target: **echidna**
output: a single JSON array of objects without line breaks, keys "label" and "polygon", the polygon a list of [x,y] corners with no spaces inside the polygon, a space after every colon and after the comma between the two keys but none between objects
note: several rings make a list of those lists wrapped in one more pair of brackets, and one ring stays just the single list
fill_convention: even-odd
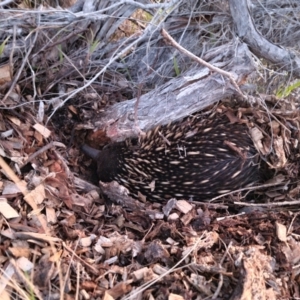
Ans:
[{"label": "echidna", "polygon": [[177,122],[163,126],[159,126],[148,132],[133,144],[129,141],[112,144],[99,151],[85,145],[82,150],[97,162],[97,173],[100,181],[109,182],[114,180],[129,189],[131,196],[137,198],[139,192],[153,202],[171,198],[201,200],[208,199],[252,184],[258,180],[259,167],[257,161],[257,152],[250,137],[247,126],[243,124],[231,124],[226,116],[219,115],[209,119],[203,119],[197,114]]}]

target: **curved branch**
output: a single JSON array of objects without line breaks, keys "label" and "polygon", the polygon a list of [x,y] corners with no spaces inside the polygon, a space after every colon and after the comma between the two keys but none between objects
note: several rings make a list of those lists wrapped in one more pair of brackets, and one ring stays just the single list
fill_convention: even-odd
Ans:
[{"label": "curved branch", "polygon": [[249,47],[254,54],[282,67],[286,70],[292,73],[298,77],[300,77],[300,58],[294,53],[283,48],[279,47],[265,39],[256,29],[251,16],[247,0],[230,0],[229,2],[231,14],[235,25],[237,34]]}]

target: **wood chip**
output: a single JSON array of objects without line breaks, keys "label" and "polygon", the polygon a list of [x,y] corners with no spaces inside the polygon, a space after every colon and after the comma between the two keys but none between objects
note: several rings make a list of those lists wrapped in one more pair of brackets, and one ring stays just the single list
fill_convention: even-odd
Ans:
[{"label": "wood chip", "polygon": [[32,127],[41,134],[42,134],[44,138],[48,138],[51,134],[51,131],[47,129],[47,128],[40,124],[37,123]]},{"label": "wood chip", "polygon": [[172,221],[173,220],[177,220],[179,217],[180,216],[176,213],[173,213],[169,215],[168,220]]},{"label": "wood chip", "polygon": [[4,184],[3,192],[2,190],[2,195],[15,194],[20,193],[21,191],[18,186],[18,185],[10,181],[4,181],[3,186]]},{"label": "wood chip", "polygon": [[108,292],[105,292],[105,294],[103,300],[115,300],[115,298],[111,296]]},{"label": "wood chip", "polygon": [[195,216],[195,215],[194,211],[189,211],[191,212],[187,213],[181,217],[181,221],[184,225],[188,225],[190,222]]},{"label": "wood chip", "polygon": [[0,278],[0,296],[4,290],[5,290],[8,283],[11,279],[13,276],[15,272],[13,265],[10,262],[3,271]]},{"label": "wood chip", "polygon": [[10,120],[11,122],[18,126],[22,125],[21,124],[21,121],[17,118],[13,116],[7,116]]},{"label": "wood chip", "polygon": [[113,256],[115,257],[112,257],[104,261],[104,263],[110,265],[118,261],[118,256]]},{"label": "wood chip", "polygon": [[59,261],[61,258],[63,251],[61,250],[56,252],[55,253],[55,254],[50,257],[49,260],[51,262],[59,262]]},{"label": "wood chip", "polygon": [[264,148],[262,144],[263,134],[257,127],[255,127],[250,129],[250,134],[252,139],[255,146],[258,151],[265,155],[266,154]]},{"label": "wood chip", "polygon": [[57,218],[56,213],[54,208],[50,207],[46,207],[46,213],[47,223],[51,225],[58,223],[57,222]]},{"label": "wood chip", "polygon": [[35,233],[29,232],[17,232],[16,234],[15,232],[16,238],[28,240],[29,239],[35,239],[50,243],[55,242],[61,242],[61,239],[54,237],[47,236],[46,234]]},{"label": "wood chip", "polygon": [[45,189],[43,184],[40,184],[33,190],[24,197],[26,201],[28,198],[34,199],[34,200],[36,204],[41,204],[45,198]]},{"label": "wood chip", "polygon": [[25,272],[28,272],[32,270],[34,265],[33,264],[33,263],[26,258],[25,257],[21,257],[17,260],[17,264],[19,268]]},{"label": "wood chip", "polygon": [[2,230],[0,233],[0,234],[6,237],[7,238],[11,239],[15,239],[15,231],[10,228],[9,228],[5,230]]},{"label": "wood chip", "polygon": [[278,161],[275,166],[279,168],[283,168],[285,165],[287,161],[287,160],[284,149],[283,139],[282,137],[278,137],[276,138],[275,138],[273,143],[274,147],[274,149],[276,153],[278,160]]},{"label": "wood chip", "polygon": [[283,242],[286,242],[287,240],[287,230],[286,226],[277,222],[275,223],[276,233],[276,234],[279,240]]},{"label": "wood chip", "polygon": [[176,208],[180,211],[185,214],[189,212],[193,207],[192,205],[185,200],[178,200],[176,204]]},{"label": "wood chip", "polygon": [[9,250],[12,255],[16,258],[21,257],[25,258],[29,258],[31,254],[31,250],[27,247],[17,246],[19,247],[9,247]]},{"label": "wood chip", "polygon": [[149,268],[147,267],[143,267],[145,268],[142,268],[132,273],[132,278],[135,280],[133,281],[138,281],[143,279],[147,274],[149,272]]},{"label": "wood chip", "polygon": [[0,213],[7,219],[15,218],[19,217],[19,215],[17,211],[8,204],[6,199],[2,198],[0,198]]},{"label": "wood chip", "polygon": [[166,239],[167,240],[165,241],[171,245],[176,245],[179,243],[177,242],[171,238],[170,237]]},{"label": "wood chip", "polygon": [[183,300],[185,299],[181,296],[176,294],[170,293],[168,299],[169,300]]},{"label": "wood chip", "polygon": [[154,268],[152,269],[155,274],[160,275],[161,275],[167,272],[169,269],[166,268],[158,264],[156,264],[152,267]]},{"label": "wood chip", "polygon": [[[104,299],[108,300],[115,299],[119,298],[124,295],[131,291],[132,288],[131,285],[126,282],[122,282],[118,284],[111,289],[106,292],[105,295]],[[111,296],[111,297],[106,296],[107,294]]]},{"label": "wood chip", "polygon": [[113,246],[113,242],[110,239],[103,236],[100,236],[97,242],[97,245],[100,245],[102,247],[111,247]]},{"label": "wood chip", "polygon": [[95,240],[96,236],[97,235],[92,234],[88,237],[81,238],[79,242],[82,247],[87,247],[91,246],[92,242]]}]

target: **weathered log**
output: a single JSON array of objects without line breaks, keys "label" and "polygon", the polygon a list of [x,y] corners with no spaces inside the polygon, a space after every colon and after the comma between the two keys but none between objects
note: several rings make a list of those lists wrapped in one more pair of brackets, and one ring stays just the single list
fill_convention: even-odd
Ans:
[{"label": "weathered log", "polygon": [[[177,120],[202,109],[218,101],[234,95],[236,90],[228,79],[218,73],[211,73],[208,68],[197,65],[187,72],[169,81],[137,99],[137,98],[119,103],[108,108],[94,123],[97,128],[106,128],[107,135],[113,140],[123,140],[124,138],[136,136],[140,130],[145,131],[159,124],[165,124]],[[232,74],[238,84],[241,84],[248,75],[254,70],[254,66],[250,52],[245,44],[235,43],[231,43],[215,49],[203,57],[207,61],[216,66],[221,67]]]}]

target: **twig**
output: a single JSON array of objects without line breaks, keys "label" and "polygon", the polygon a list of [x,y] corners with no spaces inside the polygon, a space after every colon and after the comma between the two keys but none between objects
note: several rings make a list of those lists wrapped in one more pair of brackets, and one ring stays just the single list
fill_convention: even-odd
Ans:
[{"label": "twig", "polygon": [[165,29],[162,29],[161,32],[162,36],[170,42],[175,48],[197,62],[203,65],[209,69],[214,72],[216,72],[229,78],[229,79],[236,89],[241,96],[245,99],[246,99],[246,97],[242,92],[239,87],[232,74],[212,65],[208,63],[202,59],[198,57],[177,43],[168,33]]},{"label": "twig", "polygon": [[[256,190],[262,188],[275,186],[283,184],[283,182],[278,182],[276,183],[272,183],[260,185],[248,187],[243,188],[226,193],[223,194],[219,196],[213,198],[208,201],[209,202],[211,202],[219,199],[225,196],[227,196],[238,192],[247,191],[251,191]],[[245,203],[243,202],[234,202],[237,203]]]},{"label": "twig", "polygon": [[52,141],[52,142],[45,146],[41,148],[37,151],[28,157],[28,159],[19,167],[21,168],[25,165],[30,162],[42,153],[48,150],[53,147],[60,147],[65,148],[67,147],[63,144],[59,142]]},{"label": "twig", "polygon": [[226,210],[228,209],[228,205],[226,205],[218,203],[211,203],[207,202],[195,201],[191,200],[193,201],[189,201],[187,202],[192,203],[198,205],[204,205],[205,207],[217,209],[222,209]]},{"label": "twig", "polygon": [[[57,151],[55,150],[57,149],[53,149],[53,151],[54,153],[61,162],[64,169],[68,177],[68,178],[72,178],[73,180],[74,176],[74,175],[68,166],[64,157]],[[62,143],[61,145],[63,145],[65,147]]]},{"label": "twig", "polygon": [[7,0],[5,1],[1,1],[0,3],[0,7],[3,6],[7,5],[15,1],[13,0]]},{"label": "twig", "polygon": [[300,204],[300,200],[295,200],[293,201],[287,201],[272,203],[254,203],[238,202],[238,201],[233,203],[236,205],[239,205],[253,207],[270,207],[268,208],[276,207],[287,206],[298,205]]},{"label": "twig", "polygon": [[122,5],[127,4],[138,7],[139,8],[145,10],[157,8],[157,9],[168,8],[172,6],[173,5],[175,5],[178,0],[172,0],[166,3],[148,4],[146,4],[146,5],[136,1],[130,0],[122,0],[112,5],[98,11],[96,12],[103,13],[116,7],[118,7]]},{"label": "twig", "polygon": [[288,235],[293,232],[291,232],[291,231],[293,223],[294,223],[295,219],[299,216],[299,212],[296,212],[298,213],[294,213],[296,214],[294,215],[292,220],[289,226],[287,231],[287,235]]},{"label": "twig", "polygon": [[[38,36],[38,30],[37,30],[33,39],[25,56],[21,65],[18,69],[17,73],[13,80],[11,85],[8,91],[3,98],[1,102],[4,103],[15,87],[21,74],[22,73],[26,63],[27,63],[28,59],[29,56],[34,46]],[[37,18],[38,22],[37,26],[39,25],[40,19],[40,13]]]},{"label": "twig", "polygon": [[[37,56],[40,52],[45,52],[51,48],[52,48],[57,45],[61,44],[67,41],[71,38],[76,35],[78,35],[82,33],[86,30],[86,28],[82,29],[82,28],[74,31],[73,31],[68,35],[54,42],[52,42],[53,38],[52,37],[52,41],[51,39],[52,44],[47,43],[45,46],[36,53],[35,53],[33,57]],[[65,28],[64,29],[65,31]]]}]

